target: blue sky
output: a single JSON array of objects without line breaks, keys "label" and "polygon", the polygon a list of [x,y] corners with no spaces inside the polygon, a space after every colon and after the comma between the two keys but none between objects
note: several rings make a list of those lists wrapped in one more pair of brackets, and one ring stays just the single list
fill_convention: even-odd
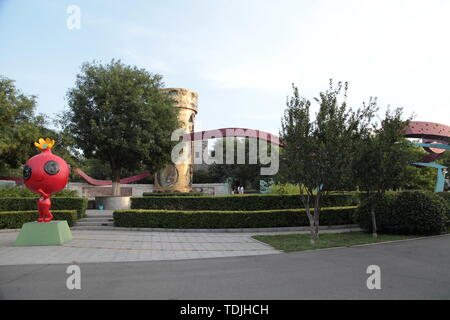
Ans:
[{"label": "blue sky", "polygon": [[[214,129],[224,127],[244,127],[265,130],[277,135],[287,96],[291,91],[291,83],[295,82],[304,96],[312,98],[327,87],[329,78],[350,82],[349,103],[356,108],[371,96],[378,96],[380,107],[403,106],[407,115],[416,114],[415,120],[432,121],[450,125],[450,111],[448,98],[450,66],[450,42],[447,37],[450,27],[450,1],[441,0],[421,1],[376,1],[234,0],[105,1],[63,0],[0,0],[0,74],[16,81],[16,85],[27,94],[38,95],[38,110],[51,116],[63,110],[66,105],[65,96],[67,89],[73,86],[82,62],[95,60],[107,62],[115,58],[163,75],[166,87],[182,87],[197,91],[199,95],[198,129]],[[75,4],[81,9],[81,29],[69,30],[65,24],[69,16],[67,7]]]}]

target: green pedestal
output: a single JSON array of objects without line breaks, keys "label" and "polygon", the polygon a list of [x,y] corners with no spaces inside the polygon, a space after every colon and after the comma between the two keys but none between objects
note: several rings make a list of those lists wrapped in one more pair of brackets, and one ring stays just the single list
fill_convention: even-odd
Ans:
[{"label": "green pedestal", "polygon": [[66,221],[52,221],[50,222],[30,222],[23,225],[21,230],[16,240],[15,245],[18,246],[38,246],[57,245],[61,245],[71,240],[72,240],[72,235],[69,227]]}]

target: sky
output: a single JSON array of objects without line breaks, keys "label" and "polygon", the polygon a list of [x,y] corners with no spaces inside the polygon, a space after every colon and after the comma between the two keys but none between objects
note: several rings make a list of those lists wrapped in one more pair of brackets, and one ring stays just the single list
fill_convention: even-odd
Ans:
[{"label": "sky", "polygon": [[[312,99],[328,88],[329,79],[349,82],[348,102],[354,109],[359,107],[372,96],[377,97],[382,114],[387,107],[403,107],[405,116],[415,115],[414,120],[438,122],[450,125],[449,85],[450,63],[450,0],[415,1],[411,0],[379,1],[264,0],[144,0],[117,1],[94,0],[0,0],[0,75],[16,80],[16,86],[26,94],[38,96],[37,111],[53,117],[67,107],[65,96],[68,89],[74,86],[76,76],[83,62],[99,61],[105,63],[115,59],[163,75],[165,87],[186,88],[199,93],[199,109],[195,129],[203,130],[230,127],[240,127],[263,130],[278,135],[287,97],[292,92],[291,83],[297,85],[302,96]],[[73,12],[67,9],[74,4],[80,11],[80,29],[67,28],[67,23]]]}]

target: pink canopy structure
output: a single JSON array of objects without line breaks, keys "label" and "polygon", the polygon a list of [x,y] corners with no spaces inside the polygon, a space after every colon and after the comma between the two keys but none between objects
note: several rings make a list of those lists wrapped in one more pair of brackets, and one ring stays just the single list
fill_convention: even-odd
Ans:
[{"label": "pink canopy structure", "polygon": [[[450,126],[442,124],[430,122],[416,121],[411,121],[405,129],[405,137],[410,138],[417,138],[422,139],[423,144],[421,144],[428,153],[420,162],[423,163],[429,163],[435,161],[447,150],[441,146],[450,145]],[[433,148],[434,143],[438,147]]]},{"label": "pink canopy structure", "polygon": [[447,171],[447,167],[434,162],[437,159],[447,150],[450,150],[450,128],[449,126],[437,123],[417,121],[411,121],[405,129],[405,137],[410,138],[417,138],[422,139],[422,142],[414,142],[415,145],[423,147],[428,153],[420,162],[415,163],[416,166],[425,167],[431,167],[437,169],[437,180],[435,190],[435,192],[444,192],[445,176]]},{"label": "pink canopy structure", "polygon": [[416,121],[411,121],[405,129],[405,137],[410,138],[419,138],[437,141],[448,144],[450,143],[450,126],[442,124],[430,122]]}]

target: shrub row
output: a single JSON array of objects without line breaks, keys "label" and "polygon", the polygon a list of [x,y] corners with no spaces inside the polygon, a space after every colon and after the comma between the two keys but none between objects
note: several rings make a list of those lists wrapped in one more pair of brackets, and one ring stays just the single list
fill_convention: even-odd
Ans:
[{"label": "shrub row", "polygon": [[444,201],[447,207],[447,213],[448,223],[450,223],[450,192],[441,192],[436,194],[441,197]]},{"label": "shrub row", "polygon": [[[413,191],[415,192],[408,192],[392,193],[384,195],[381,199],[374,201],[374,205],[376,217],[377,229],[378,233],[399,234],[412,234],[423,235],[438,234],[444,231],[447,220],[448,207],[444,200],[439,196],[430,192]],[[369,232],[372,232],[372,224],[369,201],[364,200],[360,206],[356,213],[355,219],[362,228]]]},{"label": "shrub row", "polygon": [[[16,187],[11,187],[0,189],[0,198],[7,197],[36,197],[36,194],[24,187],[20,187],[14,186]],[[64,189],[63,190],[52,196],[53,197],[76,197],[77,195],[76,191],[72,190]]]},{"label": "shrub row", "polygon": [[436,194],[438,195],[448,202],[450,205],[450,192],[440,192]]},{"label": "shrub row", "polygon": [[[73,197],[71,198],[52,198],[51,200],[52,204],[51,211],[53,214],[53,210],[77,210],[77,218],[80,218],[84,217],[88,202],[88,199],[84,198]],[[30,198],[0,198],[0,211],[20,211],[37,210],[37,202],[38,198],[28,197]]]},{"label": "shrub row", "polygon": [[[160,228],[197,228],[201,229],[206,228],[254,228],[277,227],[309,226],[309,221],[304,209],[289,209],[281,210],[240,211],[227,211],[223,210],[209,211],[190,211],[168,210],[118,210],[113,213],[114,221],[114,225],[118,227],[137,227]],[[320,225],[342,225],[354,223],[353,217],[357,207],[344,207],[322,208],[320,216]]]},{"label": "shrub row", "polygon": [[143,195],[145,197],[175,197],[173,196],[180,197],[184,197],[199,196],[203,196],[207,195],[204,193],[198,192],[194,192],[174,193],[170,193],[150,192],[144,192]]},{"label": "shrub row", "polygon": [[[39,214],[37,210],[31,210],[29,211],[8,211],[0,212],[0,229],[16,229],[21,228],[24,223],[35,221],[39,218]],[[73,226],[77,218],[77,210],[56,210],[51,212],[54,216],[54,220],[66,220],[69,226]]]},{"label": "shrub row", "polygon": [[[254,194],[250,195],[213,196],[193,197],[173,197],[168,196],[162,197],[131,197],[131,208],[135,209],[181,210],[219,210],[242,211],[289,209],[303,208],[303,203],[298,195],[281,195],[259,194]],[[344,194],[330,194],[322,198],[321,205],[323,208],[328,207],[333,207],[354,206],[359,204],[358,193],[346,193]]]}]

